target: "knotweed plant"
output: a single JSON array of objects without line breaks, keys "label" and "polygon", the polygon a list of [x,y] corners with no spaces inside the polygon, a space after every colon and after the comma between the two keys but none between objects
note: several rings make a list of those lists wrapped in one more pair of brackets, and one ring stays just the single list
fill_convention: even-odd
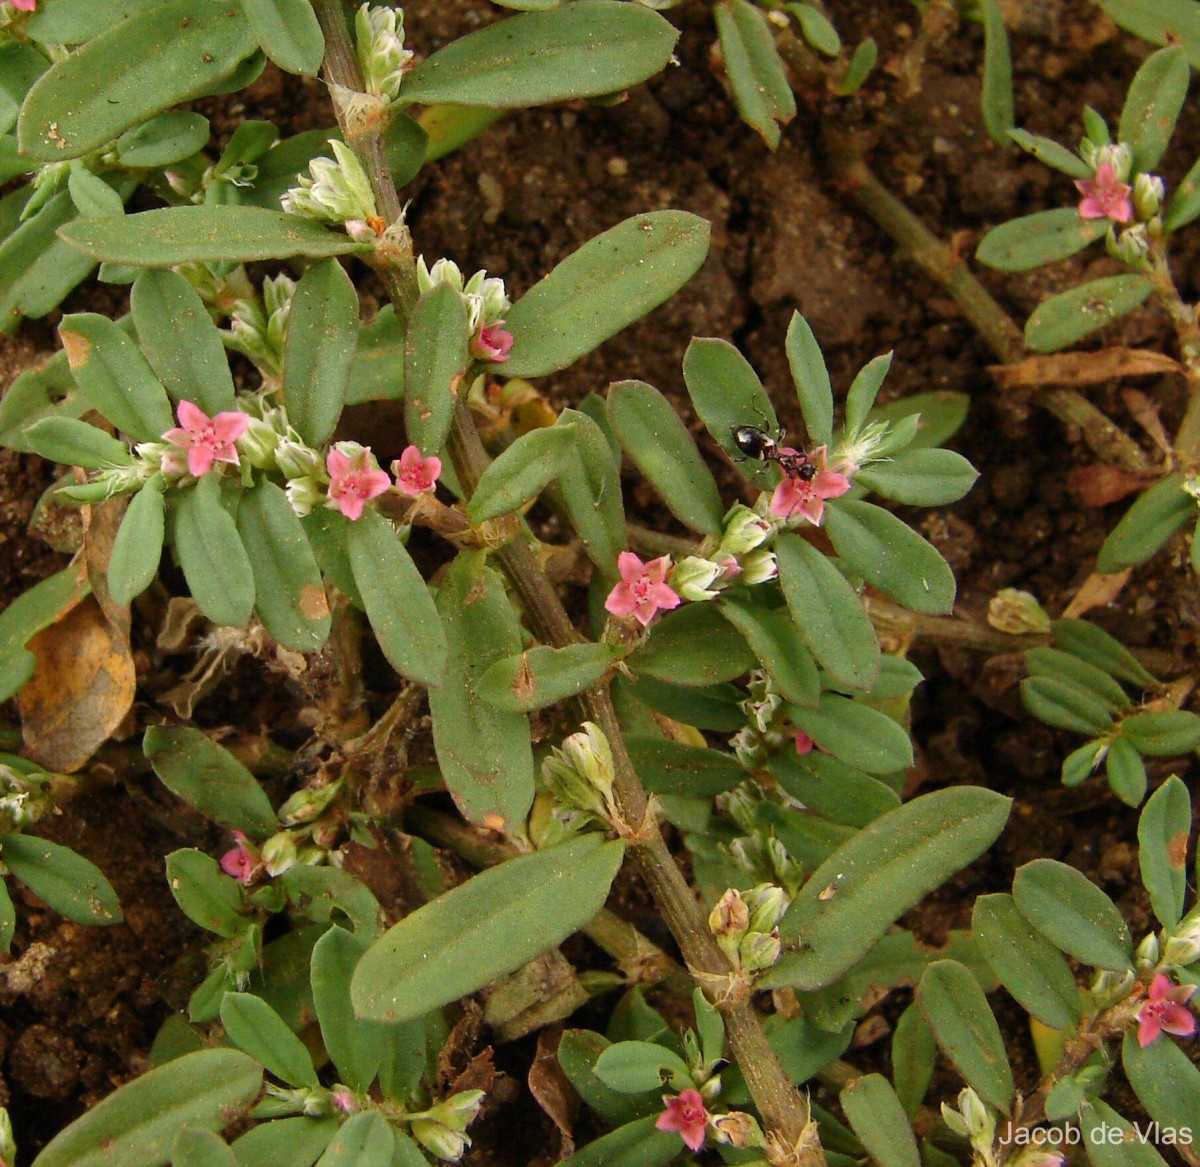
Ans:
[{"label": "knotweed plant", "polygon": [[[462,142],[502,109],[620,94],[669,64],[677,32],[653,7],[624,0],[531,4],[416,61],[397,9],[327,0],[138,0],[115,22],[84,0],[47,0],[6,15],[9,44],[67,43],[17,97],[20,159],[66,168],[68,211],[30,271],[69,255],[130,285],[128,316],[70,313],[59,324],[62,352],[12,385],[0,410],[4,441],[66,468],[52,497],[83,512],[76,558],[0,614],[4,692],[21,710],[23,754],[0,755],[0,853],[10,873],[73,920],[111,925],[121,912],[106,880],[83,859],[26,831],[72,795],[118,730],[170,794],[213,825],[213,846],[176,849],[165,862],[171,896],[210,940],[186,1008],[163,1025],[146,1069],[55,1136],[33,1165],[380,1167],[460,1160],[501,1098],[450,1066],[468,1014],[504,1042],[541,1030],[540,1044],[601,1132],[566,1158],[571,1165],[666,1164],[689,1154],[770,1167],[1061,1164],[1054,1131],[1134,1128],[1103,1101],[1116,1061],[1153,1119],[1181,1130],[1194,1118],[1200,1075],[1178,1044],[1194,1034],[1200,931],[1185,877],[1192,804],[1178,778],[1159,786],[1140,815],[1141,875],[1161,928],[1136,944],[1115,905],[1074,867],[1036,859],[934,952],[897,921],[997,841],[1011,800],[981,786],[957,785],[904,799],[915,755],[906,723],[919,669],[881,644],[870,614],[884,603],[934,619],[953,610],[956,582],[938,550],[892,509],[946,506],[970,490],[976,472],[944,444],[962,422],[963,401],[940,392],[879,404],[891,355],[876,357],[836,395],[816,335],[798,312],[782,338],[803,435],[783,435],[772,395],[734,344],[695,338],[682,358],[690,415],[645,381],[628,378],[557,411],[537,387],[673,296],[706,260],[709,224],[685,211],[656,209],[611,226],[526,289],[415,248],[396,188],[442,150],[425,125]],[[167,206],[126,214],[118,194],[80,206],[105,177],[88,163],[202,94],[244,88],[268,58],[291,73],[323,72],[339,126],[285,142],[264,122],[244,121],[215,162],[196,144],[163,160]],[[1109,765],[1189,726],[1133,706],[1156,682],[1077,632],[1047,664],[1104,694],[1107,721],[1080,719]],[[303,709],[285,736],[206,733],[191,717],[233,659],[253,657]],[[843,1062],[861,1017],[892,988],[918,986],[896,1026],[890,1079]],[[1034,1022],[1043,1076],[1018,1085],[986,993],[1002,985]],[[192,647],[203,665],[171,692],[138,683],[134,645]],[[364,848],[407,867],[417,903],[381,905],[352,862]],[[621,872],[649,891],[669,953],[605,904]],[[347,405],[399,401],[394,458],[371,449]],[[62,637],[105,646],[91,683],[56,686]],[[721,2],[716,14],[729,61],[736,36],[770,32],[758,8]],[[629,483],[651,490],[683,535],[628,522]],[[955,1106],[925,1106],[940,1050],[964,1086]],[[1082,194],[1112,220],[1124,211],[1117,167]],[[612,959],[608,968],[577,969],[561,946],[581,932]],[[812,1103],[804,1084],[819,1075],[839,1088],[842,1119]],[[407,744],[428,709],[433,762],[409,765]],[[358,290],[370,272],[390,302],[364,322]],[[789,5],[809,38],[827,36],[814,5]],[[475,874],[448,876],[434,847],[454,850]],[[50,732],[88,704],[87,734]],[[594,998],[604,1032],[571,1021]],[[0,936],[11,942],[16,911],[4,900]],[[0,1155],[10,1167],[16,1150],[3,1124]]]}]

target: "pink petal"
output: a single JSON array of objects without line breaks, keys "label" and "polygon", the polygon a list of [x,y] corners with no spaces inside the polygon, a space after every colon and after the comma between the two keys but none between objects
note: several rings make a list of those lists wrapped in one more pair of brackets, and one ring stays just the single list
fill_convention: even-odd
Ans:
[{"label": "pink petal", "polygon": [[347,476],[353,466],[348,455],[335,448],[331,448],[327,456],[327,472],[336,483]]},{"label": "pink petal", "polygon": [[1152,980],[1147,997],[1149,1002],[1156,1003],[1170,998],[1171,983],[1165,974],[1159,973]]},{"label": "pink petal", "polygon": [[180,428],[171,428],[162,435],[164,440],[185,449],[190,447],[194,441],[194,437],[188,430]]},{"label": "pink petal", "polygon": [[655,1125],[658,1130],[666,1132],[677,1132],[681,1129],[680,1120],[671,1110],[665,1110],[658,1118]]},{"label": "pink petal", "polygon": [[210,425],[210,418],[205,412],[192,402],[187,400],[180,400],[177,409],[177,416],[181,425],[195,436],[208,429]]},{"label": "pink petal", "polygon": [[622,581],[612,589],[605,601],[605,609],[615,615],[624,616],[632,614],[637,602],[628,584]]},{"label": "pink petal", "polygon": [[36,6],[36,0],[12,0],[14,7],[20,10],[30,12],[34,11]]},{"label": "pink petal", "polygon": [[424,460],[421,450],[415,445],[410,444],[403,452],[399,460],[399,465],[402,472],[412,471],[420,468]]},{"label": "pink petal", "polygon": [[825,502],[823,498],[813,496],[802,501],[799,508],[800,512],[815,525],[820,525],[825,507]]},{"label": "pink petal", "polygon": [[365,488],[367,498],[374,498],[390,489],[392,484],[391,480],[387,474],[380,470],[370,470],[364,472],[359,479],[361,485]]},{"label": "pink petal", "polygon": [[635,602],[632,615],[645,627],[649,625],[658,610],[658,606],[650,598],[644,598]]},{"label": "pink petal", "polygon": [[196,444],[189,448],[187,457],[189,473],[198,478],[207,473],[211,468],[214,458],[214,452],[205,445]]},{"label": "pink petal", "polygon": [[1164,1005],[1160,1021],[1161,1029],[1170,1034],[1182,1037],[1190,1037],[1195,1034],[1197,1027],[1197,1019],[1186,1007],[1172,1002]]},{"label": "pink petal", "polygon": [[786,478],[777,485],[771,499],[770,508],[771,512],[778,517],[789,518],[794,511],[799,501],[800,490],[798,485],[795,481]]},{"label": "pink petal", "polygon": [[212,420],[213,432],[220,443],[225,444],[236,442],[246,433],[250,422],[249,416],[243,413],[234,411],[228,411],[217,414]]},{"label": "pink petal", "polygon": [[645,572],[645,563],[633,552],[625,551],[619,554],[618,566],[622,581],[627,584],[631,584],[637,581]]},{"label": "pink petal", "polygon": [[1152,1044],[1159,1036],[1162,1028],[1159,1019],[1151,1014],[1141,1018],[1138,1029],[1138,1042],[1141,1047],[1145,1048]]},{"label": "pink petal", "polygon": [[441,459],[435,456],[432,456],[424,460],[424,469],[429,485],[432,486],[438,481],[441,475],[443,465]]},{"label": "pink petal", "polygon": [[681,602],[681,597],[668,585],[664,583],[656,583],[649,589],[648,598],[660,609],[670,610],[678,607]]},{"label": "pink petal", "polygon": [[645,575],[653,584],[661,584],[666,580],[672,565],[669,557],[664,556],[654,559],[645,565]]},{"label": "pink petal", "polygon": [[700,1151],[704,1144],[706,1133],[706,1125],[691,1125],[680,1131],[684,1142],[694,1153]]},{"label": "pink petal", "polygon": [[224,445],[219,450],[215,451],[213,456],[214,460],[223,463],[230,464],[235,466],[240,464],[239,452],[231,445]]},{"label": "pink petal", "polygon": [[336,498],[338,508],[345,517],[352,521],[357,521],[362,515],[366,501],[353,493]]},{"label": "pink petal", "polygon": [[815,744],[814,740],[804,731],[797,731],[795,736],[794,743],[797,754],[804,756],[809,754],[813,751]]},{"label": "pink petal", "polygon": [[816,476],[811,485],[814,493],[825,499],[837,498],[846,493],[851,487],[851,482],[846,476],[834,471],[822,471]]}]

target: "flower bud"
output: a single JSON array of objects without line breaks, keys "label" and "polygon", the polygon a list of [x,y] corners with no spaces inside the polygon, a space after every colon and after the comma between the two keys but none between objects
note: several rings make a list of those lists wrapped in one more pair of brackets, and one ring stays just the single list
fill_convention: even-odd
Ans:
[{"label": "flower bud", "polygon": [[1165,185],[1163,179],[1156,175],[1144,173],[1136,175],[1133,186],[1133,203],[1136,216],[1139,220],[1144,222],[1156,216],[1161,210],[1165,194]]},{"label": "flower bud", "polygon": [[989,1150],[995,1135],[995,1118],[977,1093],[971,1087],[965,1087],[958,1096],[958,1109],[962,1117],[973,1145],[985,1145]]},{"label": "flower bud", "polygon": [[942,1101],[941,1106],[942,1118],[949,1130],[960,1137],[968,1138],[968,1128],[961,1114],[947,1103]]},{"label": "flower bud", "polygon": [[1194,912],[1184,919],[1172,935],[1167,940],[1163,950],[1162,959],[1165,964],[1186,967],[1200,959],[1200,913]]},{"label": "flower bud", "polygon": [[1097,975],[1091,987],[1091,993],[1097,1007],[1101,1009],[1108,1008],[1125,1000],[1129,997],[1136,982],[1134,973],[1130,970],[1119,971],[1101,970]]},{"label": "flower bud", "polygon": [[414,53],[404,47],[404,12],[390,7],[364,4],[356,12],[355,29],[358,56],[366,92],[390,102],[395,101],[398,96],[403,76],[411,67]]},{"label": "flower bud", "polygon": [[275,468],[275,451],[280,439],[275,429],[264,420],[251,417],[246,433],[237,442],[238,449],[255,468],[267,470]]},{"label": "flower bud", "polygon": [[1119,235],[1111,229],[1106,239],[1106,249],[1113,258],[1133,267],[1145,267],[1151,248],[1150,241],[1144,224],[1139,224],[1121,231]]},{"label": "flower bud", "polygon": [[284,826],[293,826],[312,822],[325,811],[340,791],[343,782],[339,779],[320,786],[310,786],[297,791],[287,799],[278,811],[278,817]]},{"label": "flower bud", "polygon": [[310,163],[309,173],[299,175],[297,186],[290,189],[282,196],[281,205],[285,212],[321,222],[341,225],[350,220],[370,220],[378,217],[373,192],[368,178],[354,151],[341,142],[335,140],[330,142],[336,161],[320,156]]},{"label": "flower bud", "polygon": [[281,874],[298,863],[298,848],[294,837],[290,832],[282,831],[274,835],[263,844],[261,850],[261,860],[268,874],[273,877]]},{"label": "flower bud", "polygon": [[1050,632],[1051,620],[1048,614],[1031,593],[1014,588],[1005,588],[998,592],[989,603],[987,618],[989,625],[997,630],[1010,635],[1043,634]]},{"label": "flower bud", "polygon": [[1099,147],[1095,152],[1093,163],[1096,171],[1106,163],[1111,164],[1115,172],[1117,180],[1121,182],[1128,182],[1132,168],[1132,153],[1129,146],[1123,143],[1110,143]]},{"label": "flower bud", "polygon": [[781,941],[779,933],[777,929],[769,933],[751,932],[739,944],[739,963],[747,972],[757,972],[772,967],[778,960],[781,954]]},{"label": "flower bud", "polygon": [[1161,951],[1158,936],[1154,933],[1148,933],[1139,944],[1135,953],[1135,965],[1139,972],[1146,972],[1157,967],[1161,956]]},{"label": "flower bud", "polygon": [[787,909],[790,901],[782,888],[769,883],[758,884],[744,896],[750,915],[749,920],[749,930],[756,932],[770,932],[778,923]]},{"label": "flower bud", "polygon": [[730,744],[740,764],[747,769],[757,769],[766,760],[767,750],[761,736],[756,730],[750,727],[746,727],[741,730],[731,739]]},{"label": "flower bud", "polygon": [[439,1159],[449,1162],[457,1162],[471,1143],[470,1138],[463,1133],[454,1131],[439,1123],[425,1118],[411,1120],[410,1131],[414,1138]]},{"label": "flower bud", "polygon": [[725,1114],[714,1117],[711,1124],[715,1130],[718,1141],[739,1149],[766,1146],[765,1137],[757,1121],[751,1115],[744,1112],[731,1111]]},{"label": "flower bud", "polygon": [[339,1084],[333,1087],[330,1097],[331,1103],[335,1110],[344,1115],[350,1115],[358,1112],[362,1109],[358,1098],[352,1090],[344,1085]]},{"label": "flower bud", "polygon": [[276,439],[275,460],[280,472],[290,479],[306,477],[320,478],[323,468],[320,453],[307,446],[293,433],[289,432],[288,436],[282,439]]},{"label": "flower bud", "polygon": [[765,519],[743,504],[738,503],[734,505],[724,518],[724,530],[718,550],[718,555],[729,555],[739,559],[761,546],[772,535],[772,526]]},{"label": "flower bud", "polygon": [[767,549],[759,549],[746,554],[740,561],[741,570],[737,581],[748,586],[754,586],[775,579],[778,575],[778,565],[775,553]]},{"label": "flower bud", "polygon": [[695,602],[706,601],[716,598],[721,589],[710,586],[722,579],[724,572],[722,565],[696,556],[688,556],[677,563],[671,574],[670,585],[683,600]]},{"label": "flower bud", "polygon": [[599,727],[591,722],[585,722],[581,731],[571,735],[542,762],[542,774],[551,792],[563,806],[584,811],[602,819],[615,813],[613,798],[614,765],[607,737]]},{"label": "flower bud", "polygon": [[301,517],[306,516],[325,499],[325,492],[322,484],[311,476],[291,478],[286,485],[286,494],[294,512]]},{"label": "flower bud", "polygon": [[739,891],[731,887],[723,895],[711,912],[708,921],[709,928],[717,942],[732,962],[737,963],[740,942],[746,936],[750,920],[749,910]]}]

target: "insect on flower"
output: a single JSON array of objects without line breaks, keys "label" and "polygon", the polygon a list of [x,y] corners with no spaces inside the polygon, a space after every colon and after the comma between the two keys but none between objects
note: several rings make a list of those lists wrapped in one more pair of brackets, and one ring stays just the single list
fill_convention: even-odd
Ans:
[{"label": "insect on flower", "polygon": [[760,461],[777,463],[787,478],[794,480],[809,481],[817,474],[818,468],[808,454],[780,445],[786,433],[780,429],[778,437],[773,437],[763,428],[751,425],[743,425],[732,428],[733,441],[746,457]]}]

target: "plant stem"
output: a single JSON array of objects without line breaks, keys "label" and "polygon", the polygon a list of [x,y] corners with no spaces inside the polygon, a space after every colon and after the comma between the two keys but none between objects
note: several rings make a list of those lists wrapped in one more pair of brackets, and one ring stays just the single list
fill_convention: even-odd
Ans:
[{"label": "plant stem", "polygon": [[1166,310],[1175,328],[1188,390],[1188,403],[1175,442],[1175,456],[1184,475],[1194,475],[1200,468],[1200,329],[1195,310],[1184,301],[1173,278],[1168,261],[1166,239],[1159,237],[1153,241],[1151,255],[1151,277],[1157,297]]},{"label": "plant stem", "polygon": [[[735,973],[707,927],[706,917],[652,818],[650,802],[631,761],[607,685],[599,685],[581,695],[582,710],[607,735],[615,766],[614,794],[623,821],[632,828],[631,856],[678,944],[688,969],[706,991],[720,1000],[730,1045],[763,1121],[769,1140],[768,1155],[774,1167],[823,1167],[825,1159],[807,1103],[789,1079],[770,1044],[747,994],[732,994],[726,1000],[714,988]],[[349,127],[342,103],[335,100],[340,125],[368,173],[380,212],[388,221],[389,248],[377,250],[378,267],[403,323],[417,297],[411,237],[403,221],[399,200],[385,158],[379,121]],[[553,587],[541,570],[527,542],[518,534],[495,553],[540,640],[559,648],[581,640]],[[326,40],[325,78],[335,89],[360,90],[362,84],[341,0],[317,0],[316,8]],[[465,400],[458,400],[447,445],[465,496],[469,498],[489,460]]]}]

